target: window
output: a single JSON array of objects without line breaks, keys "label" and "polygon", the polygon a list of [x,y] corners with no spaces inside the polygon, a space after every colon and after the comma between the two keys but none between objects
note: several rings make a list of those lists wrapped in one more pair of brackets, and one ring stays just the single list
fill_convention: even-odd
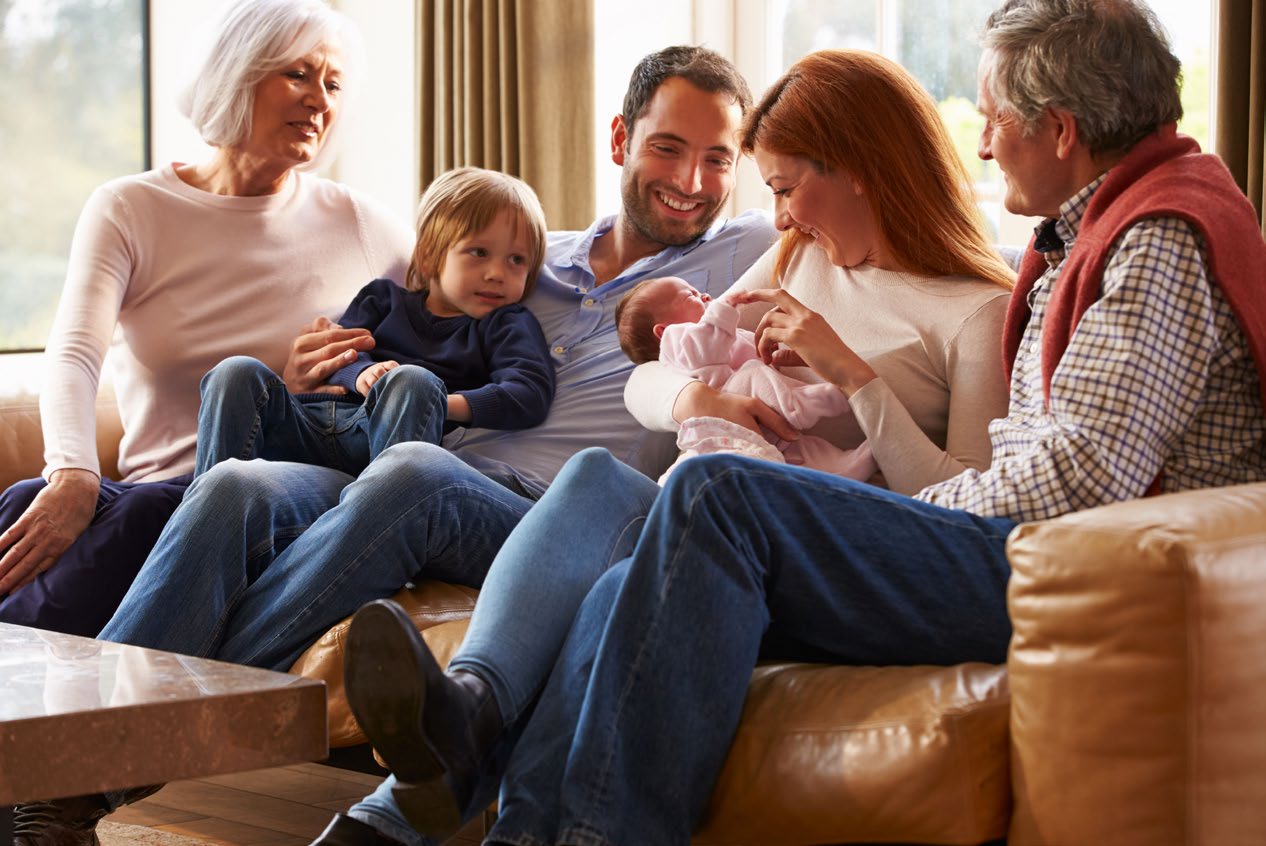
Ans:
[{"label": "window", "polygon": [[147,0],[11,0],[0,4],[0,72],[5,82],[0,94],[0,226],[0,352],[40,349],[45,343],[64,280],[70,242],[80,209],[94,187],[111,178],[147,168],[146,38]]},{"label": "window", "polygon": [[[933,96],[963,161],[975,181],[979,204],[996,241],[1007,244],[1026,244],[1036,220],[1013,216],[1002,208],[1003,184],[996,163],[980,161],[975,151],[984,121],[975,110],[977,62],[979,58],[978,33],[999,0],[958,0],[934,3],[923,0],[860,0],[844,4],[829,0],[772,0],[767,7],[768,61],[764,78],[756,81],[755,89],[764,88],[804,53],[827,48],[852,48],[876,51],[896,60],[913,73]],[[1209,0],[1148,0],[1169,33],[1184,70],[1183,102],[1185,115],[1180,130],[1195,137],[1204,149],[1210,149],[1210,36],[1212,12]]]}]

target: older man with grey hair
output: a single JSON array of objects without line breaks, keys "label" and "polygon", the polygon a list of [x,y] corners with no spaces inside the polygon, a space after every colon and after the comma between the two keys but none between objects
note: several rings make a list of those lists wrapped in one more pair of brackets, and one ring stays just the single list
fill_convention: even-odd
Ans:
[{"label": "older man with grey hair", "polygon": [[[725,455],[697,457],[679,467],[655,500],[631,557],[613,564],[588,595],[503,783],[503,800],[529,812],[537,829],[511,842],[685,844],[701,816],[739,720],[753,664],[765,643],[778,642],[781,657],[858,664],[935,664],[1004,660],[1008,642],[1006,537],[1015,524],[1150,494],[1266,480],[1266,417],[1261,374],[1266,367],[1266,251],[1254,213],[1220,161],[1177,132],[1179,66],[1154,15],[1138,0],[1009,0],[990,17],[983,37],[979,105],[986,119],[979,155],[998,162],[1007,180],[1007,208],[1046,218],[1024,260],[1006,338],[1012,391],[1008,415],[991,425],[993,461],[908,497],[828,474]],[[460,760],[481,760],[478,740],[449,740],[446,779],[466,779]],[[416,749],[430,740],[419,720]]]}]

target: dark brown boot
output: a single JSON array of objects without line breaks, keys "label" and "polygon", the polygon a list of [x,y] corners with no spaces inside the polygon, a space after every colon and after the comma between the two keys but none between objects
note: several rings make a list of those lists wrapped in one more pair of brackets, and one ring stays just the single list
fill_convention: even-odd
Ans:
[{"label": "dark brown boot", "polygon": [[[98,822],[115,809],[104,794],[90,794],[67,798],[18,804],[13,808],[14,846],[99,846],[96,828]],[[121,800],[116,807],[138,801],[160,790],[161,784],[128,789],[122,792]]]},{"label": "dark brown boot", "polygon": [[96,825],[109,811],[105,797],[100,795],[88,795],[54,800],[23,803],[15,806],[13,812],[14,846],[101,846],[96,833]]},{"label": "dark brown boot", "polygon": [[500,711],[489,685],[477,674],[459,671],[444,673],[407,615],[395,602],[380,600],[365,605],[356,613],[350,626],[345,661],[347,700],[362,729],[398,780],[393,796],[406,818],[421,833],[442,840],[460,828],[462,813],[476,789],[481,765],[492,751],[503,729]]}]

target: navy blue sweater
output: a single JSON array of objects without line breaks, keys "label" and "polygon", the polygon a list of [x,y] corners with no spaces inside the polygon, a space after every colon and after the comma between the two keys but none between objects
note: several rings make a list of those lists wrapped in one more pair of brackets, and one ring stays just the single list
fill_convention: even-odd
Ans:
[{"label": "navy blue sweater", "polygon": [[356,362],[337,371],[329,381],[356,395],[356,379],[365,368],[376,362],[390,360],[423,366],[441,379],[450,393],[466,397],[473,416],[468,426],[495,429],[521,429],[538,425],[546,418],[555,390],[555,375],[546,341],[537,319],[519,303],[500,307],[479,321],[466,315],[445,318],[433,316],[425,307],[426,294],[407,290],[386,279],[374,279],[358,293],[338,323],[345,328],[362,327],[370,330],[377,345],[368,353],[360,353]]}]

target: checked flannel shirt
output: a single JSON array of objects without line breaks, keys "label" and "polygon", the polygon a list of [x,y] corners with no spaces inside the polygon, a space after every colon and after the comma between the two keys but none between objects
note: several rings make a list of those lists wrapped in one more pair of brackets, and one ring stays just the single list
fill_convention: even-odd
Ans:
[{"label": "checked flannel shirt", "polygon": [[1225,298],[1207,275],[1203,238],[1184,221],[1171,218],[1149,219],[1134,225],[1119,239],[1103,271],[1101,298],[1083,315],[1051,379],[1049,409],[1043,397],[1039,338],[1044,316],[1063,261],[1075,247],[1078,228],[1091,197],[1104,179],[1100,177],[1065,203],[1053,225],[1061,243],[1043,253],[1049,267],[1030,292],[1031,313],[1013,369],[1009,414],[991,423],[992,465],[985,471],[970,470],[918,493],[917,498],[937,505],[1023,521],[1036,520],[1143,495],[1163,469],[1163,492],[1266,480],[1266,423],[1257,371],[1247,343]]}]

